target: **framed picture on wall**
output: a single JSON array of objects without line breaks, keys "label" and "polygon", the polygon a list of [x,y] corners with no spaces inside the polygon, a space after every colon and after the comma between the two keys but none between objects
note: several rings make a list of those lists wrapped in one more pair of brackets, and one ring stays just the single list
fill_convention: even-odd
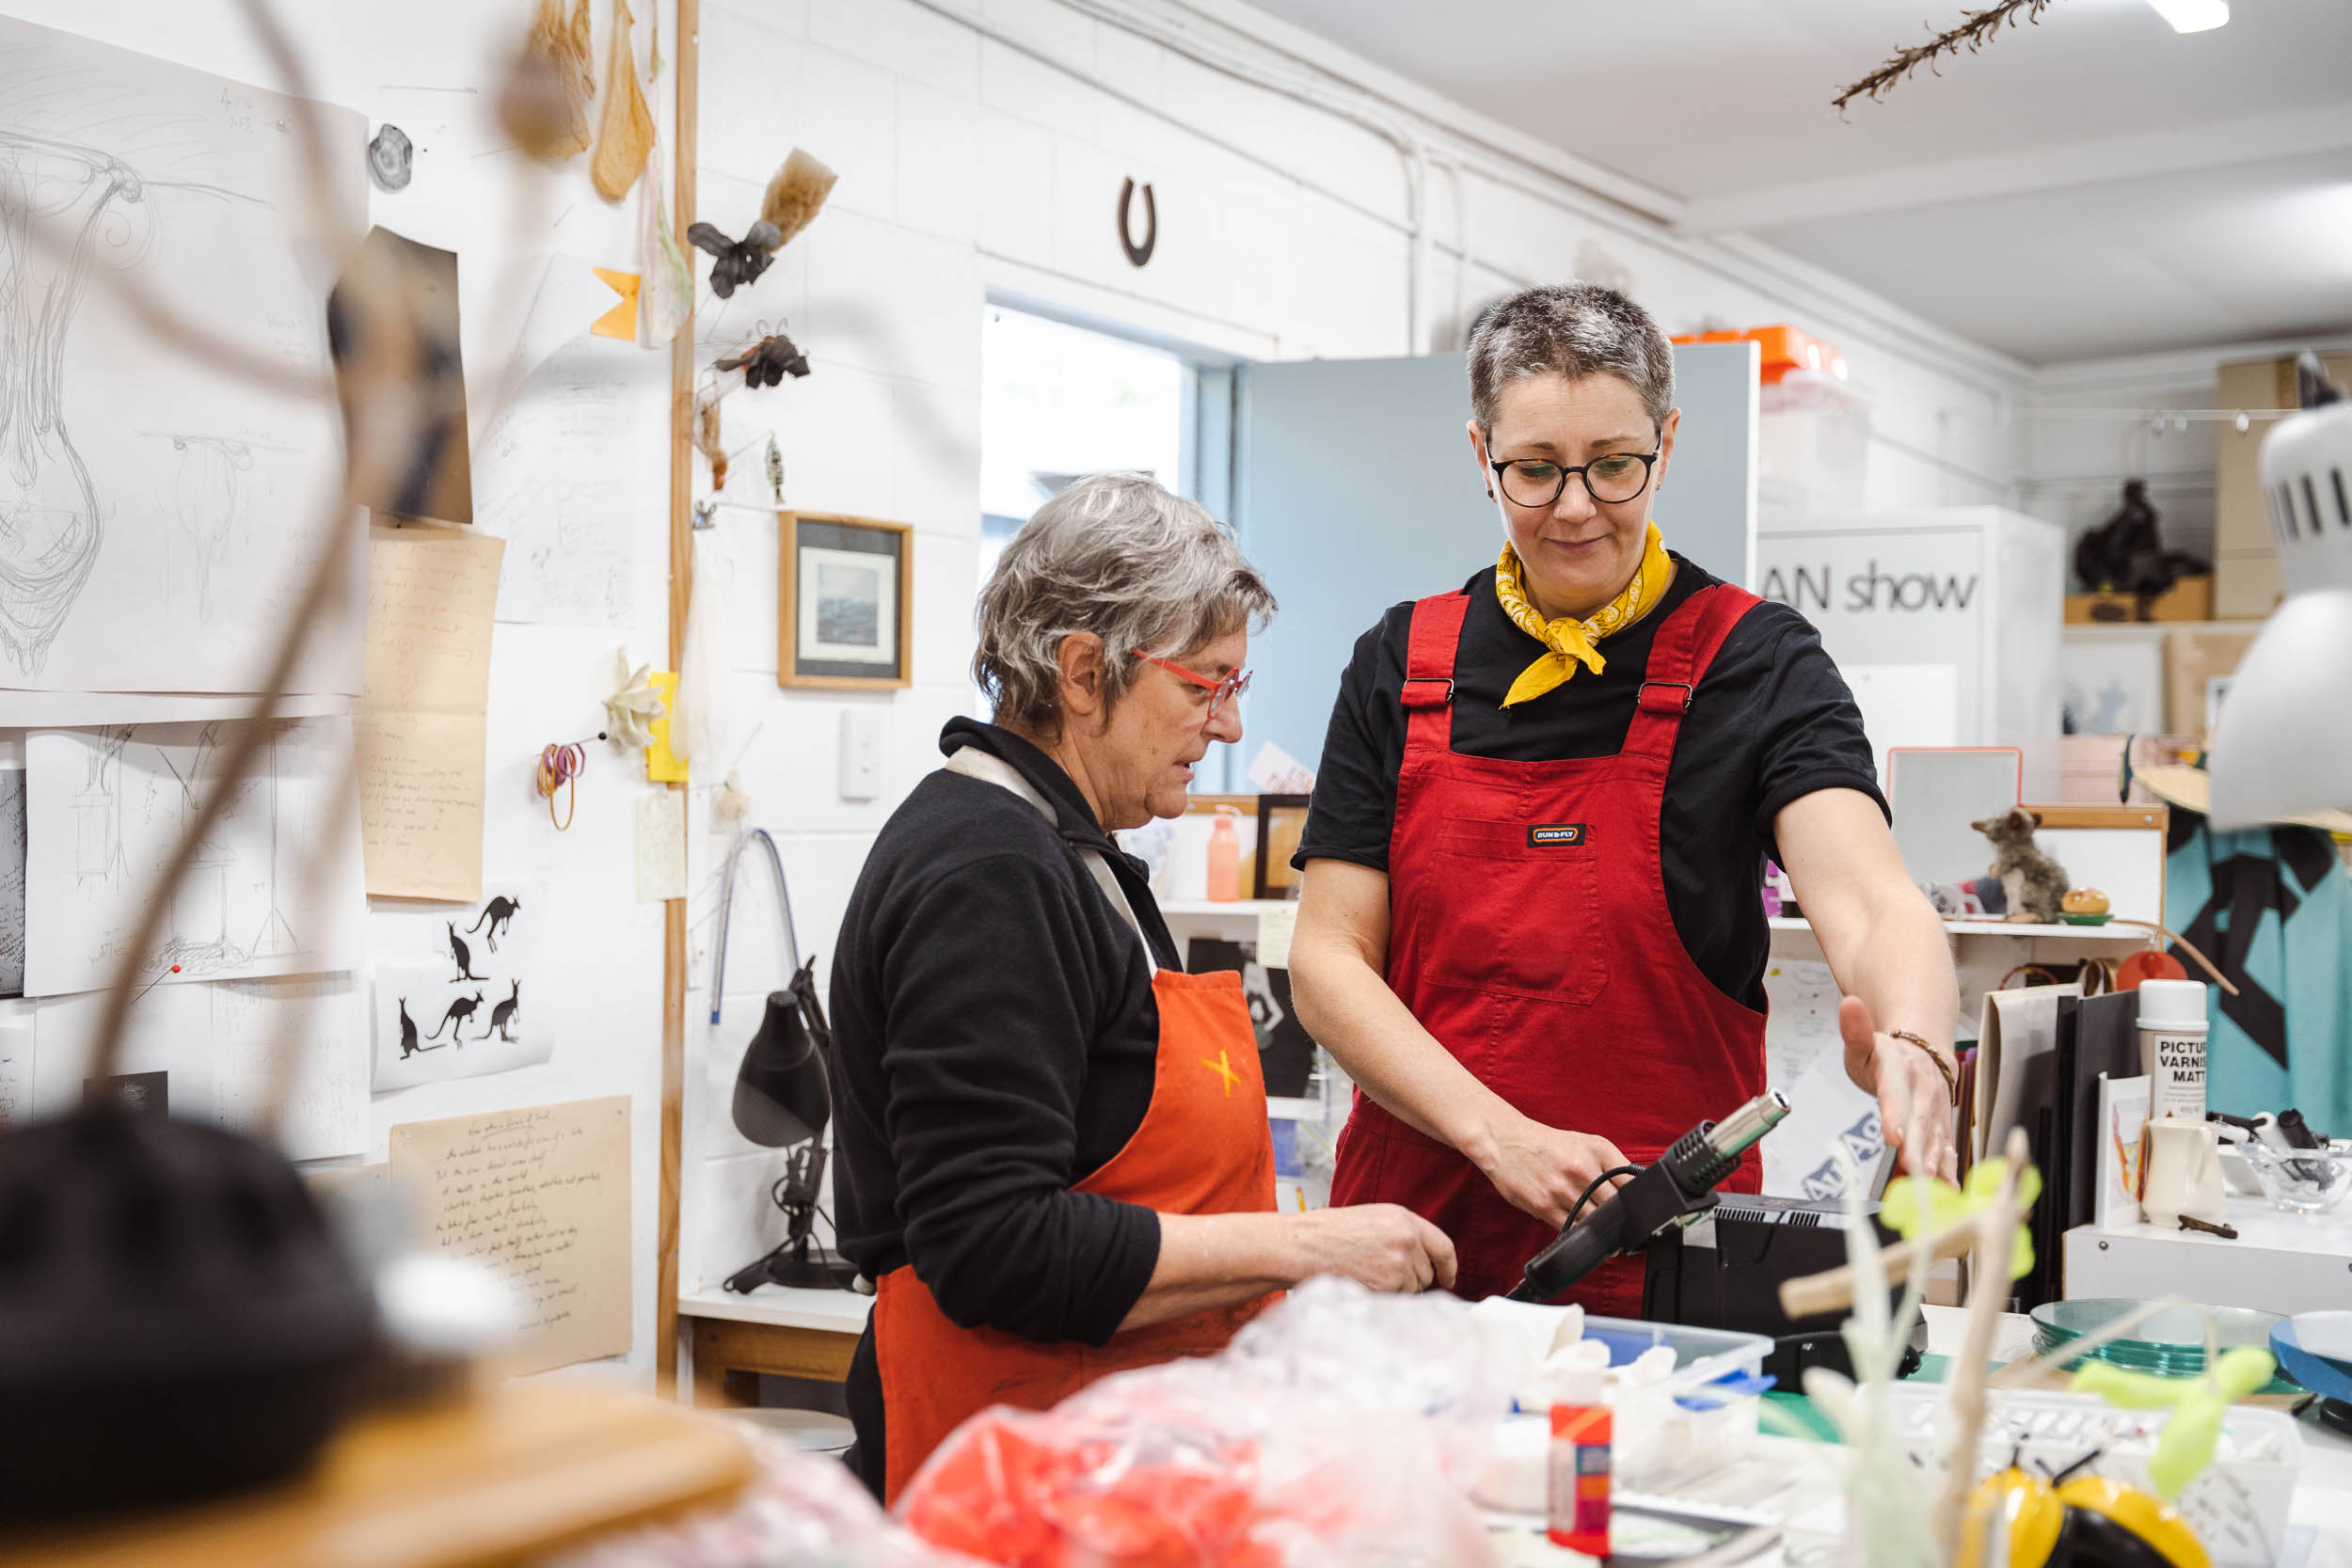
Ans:
[{"label": "framed picture on wall", "polygon": [[778,681],[781,686],[847,689],[902,689],[911,685],[912,525],[833,514],[780,512],[780,545]]},{"label": "framed picture on wall", "polygon": [[1295,898],[1301,874],[1289,863],[1303,834],[1311,798],[1305,795],[1263,794],[1257,797],[1257,834],[1252,896],[1261,900]]}]

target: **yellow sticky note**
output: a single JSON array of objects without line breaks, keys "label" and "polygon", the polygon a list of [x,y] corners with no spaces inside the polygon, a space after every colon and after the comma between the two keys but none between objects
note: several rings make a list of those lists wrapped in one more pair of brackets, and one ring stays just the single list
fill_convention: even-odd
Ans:
[{"label": "yellow sticky note", "polygon": [[634,342],[637,337],[637,317],[642,281],[640,275],[599,267],[593,267],[594,275],[621,296],[618,302],[592,324],[591,331],[595,335]]},{"label": "yellow sticky note", "polygon": [[678,680],[676,672],[653,672],[649,678],[659,691],[664,705],[664,713],[648,725],[652,739],[645,752],[647,778],[655,782],[672,782],[687,780],[690,765],[675,756],[669,744]]}]

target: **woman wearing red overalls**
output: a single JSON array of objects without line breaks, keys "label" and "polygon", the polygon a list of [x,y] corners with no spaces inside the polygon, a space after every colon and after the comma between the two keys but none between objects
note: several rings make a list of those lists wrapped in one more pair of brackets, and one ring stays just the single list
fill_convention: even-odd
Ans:
[{"label": "woman wearing red overalls", "polygon": [[1083,479],[1045,505],[1007,546],[980,599],[975,672],[994,699],[994,723],[954,719],[940,737],[947,764],[920,784],[878,836],[843,916],[833,970],[834,1191],[840,1249],[879,1287],[875,1310],[846,1378],[856,1471],[891,1500],[956,1425],[992,1403],[1042,1410],[1105,1372],[1218,1350],[1272,1292],[1324,1272],[1406,1292],[1453,1283],[1453,1249],[1430,1224],[1393,1205],[1276,1214],[1273,1156],[1256,1037],[1236,973],[1184,974],[1142,869],[1108,835],[1184,810],[1194,766],[1213,743],[1237,741],[1248,628],[1274,608],[1261,578],[1208,514],[1137,475]]},{"label": "woman wearing red overalls", "polygon": [[[1457,591],[1397,607],[1359,641],[1336,705],[1299,858],[1306,873],[1291,968],[1300,1019],[1360,1085],[1339,1151],[1333,1203],[1400,1202],[1436,1223],[1456,1244],[1460,1294],[1505,1292],[1587,1187],[1619,1165],[1649,1162],[1701,1119],[1721,1117],[1765,1087],[1762,975],[1770,939],[1758,889],[1766,857],[1785,866],[1846,996],[1839,1017],[1850,1077],[1879,1099],[1883,1122],[1909,1169],[1946,1172],[1950,1163],[1956,980],[1943,929],[1897,854],[1857,709],[1809,623],[1670,554],[1649,512],[1671,463],[1677,424],[1670,345],[1649,315],[1612,290],[1577,285],[1526,290],[1487,312],[1470,348],[1471,450],[1507,535],[1499,562]],[[1640,1268],[1622,1259],[1591,1275],[1571,1297],[1613,1315],[1639,1315]],[[1755,1151],[1726,1188],[1756,1190]]]}]

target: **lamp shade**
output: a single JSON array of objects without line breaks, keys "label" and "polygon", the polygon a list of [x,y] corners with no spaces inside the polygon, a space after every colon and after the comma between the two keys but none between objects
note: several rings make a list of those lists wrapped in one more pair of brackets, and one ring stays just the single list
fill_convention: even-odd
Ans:
[{"label": "lamp shade", "polygon": [[769,994],[762,1022],[747,1047],[739,1072],[731,1105],[732,1119],[739,1132],[750,1141],[772,1148],[789,1147],[820,1136],[830,1118],[829,1085],[823,1059],[805,1026],[799,1003],[790,991],[775,991]]},{"label": "lamp shade", "polygon": [[2210,741],[2212,826],[2225,832],[2318,811],[2352,807],[2352,403],[2335,401],[2283,420],[2265,440],[2260,472],[2288,595],[2241,658]]}]

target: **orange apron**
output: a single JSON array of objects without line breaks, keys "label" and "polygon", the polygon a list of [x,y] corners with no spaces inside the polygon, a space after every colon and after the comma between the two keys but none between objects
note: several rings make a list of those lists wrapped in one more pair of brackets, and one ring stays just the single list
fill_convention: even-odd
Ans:
[{"label": "orange apron", "polygon": [[[1159,969],[1152,981],[1160,1025],[1153,1093],[1141,1124],[1116,1156],[1072,1189],[1168,1212],[1195,1214],[1273,1211],[1274,1161],[1259,1053],[1238,974],[1229,971],[1195,975]],[[1270,1298],[1122,1331],[1101,1349],[1073,1341],[1043,1343],[986,1327],[960,1328],[949,1321],[910,1266],[882,1277],[873,1319],[884,1405],[885,1503],[892,1503],[940,1443],[967,1418],[994,1403],[1041,1411],[1107,1373],[1218,1351]]]}]

